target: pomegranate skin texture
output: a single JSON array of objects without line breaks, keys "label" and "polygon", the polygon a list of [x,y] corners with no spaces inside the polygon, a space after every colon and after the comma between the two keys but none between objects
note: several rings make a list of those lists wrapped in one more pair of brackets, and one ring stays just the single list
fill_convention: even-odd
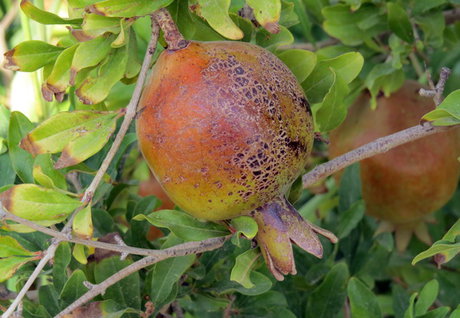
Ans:
[{"label": "pomegranate skin texture", "polygon": [[[307,162],[313,144],[313,124],[309,105],[300,86],[291,71],[273,54],[255,45],[241,42],[192,42],[182,49],[162,51],[155,65],[149,82],[144,89],[139,108],[137,131],[140,148],[153,173],[171,199],[182,209],[195,217],[214,221],[233,218],[242,215],[252,215],[259,225],[258,240],[268,265],[277,279],[283,279],[283,274],[295,273],[291,244],[292,236],[299,235],[288,222],[282,220],[283,213],[297,214],[286,200],[284,196],[297,176],[301,174]],[[305,241],[319,258],[322,254],[322,248],[311,226],[301,218],[294,221],[306,229],[300,230]]]},{"label": "pomegranate skin texture", "polygon": [[[430,136],[400,146],[382,154],[361,161],[361,178],[363,198],[366,203],[366,213],[383,221],[380,230],[395,230],[398,250],[404,250],[408,243],[413,232],[423,241],[429,244],[430,240],[424,220],[428,215],[442,207],[452,196],[456,188],[460,174],[460,164],[456,158],[460,155],[459,129]],[[376,139],[419,124],[421,117],[435,108],[433,99],[418,95],[421,85],[414,81],[407,81],[402,88],[388,97],[379,97],[376,111],[369,108],[369,94],[362,94],[351,108],[345,122],[330,134],[330,157],[333,158]]]}]

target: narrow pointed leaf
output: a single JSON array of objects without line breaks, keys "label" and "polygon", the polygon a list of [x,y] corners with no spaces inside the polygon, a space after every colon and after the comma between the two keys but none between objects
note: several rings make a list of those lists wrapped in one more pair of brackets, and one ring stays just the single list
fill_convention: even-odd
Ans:
[{"label": "narrow pointed leaf", "polygon": [[46,80],[45,84],[54,94],[65,93],[65,91],[69,85],[70,77],[70,69],[75,52],[79,44],[75,44],[61,52],[56,61],[50,74]]},{"label": "narrow pointed leaf", "polygon": [[373,292],[363,283],[357,278],[352,277],[348,284],[348,296],[350,300],[351,312],[352,317],[361,318],[381,318],[382,315],[377,298]]},{"label": "narrow pointed leaf", "polygon": [[69,24],[78,25],[82,23],[83,19],[70,19],[62,18],[54,14],[40,9],[33,5],[31,1],[27,0],[22,0],[20,5],[23,12],[30,18],[42,24]]},{"label": "narrow pointed leaf", "polygon": [[107,0],[103,1],[100,1],[88,7],[90,11],[100,15],[111,17],[123,17],[127,18],[132,17],[148,15],[161,8],[168,6],[174,0],[154,0],[156,1],[148,0]]},{"label": "narrow pointed leaf", "polygon": [[83,21],[82,26],[82,30],[83,34],[91,38],[97,37],[106,33],[110,33],[117,34],[120,32],[120,26],[119,19],[115,18],[107,17],[95,14],[86,14]]}]

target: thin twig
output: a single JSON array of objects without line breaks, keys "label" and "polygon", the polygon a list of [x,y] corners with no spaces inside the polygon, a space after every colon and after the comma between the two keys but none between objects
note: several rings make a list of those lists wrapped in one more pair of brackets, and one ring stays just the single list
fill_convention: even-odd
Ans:
[{"label": "thin twig", "polygon": [[35,230],[45,234],[53,237],[61,242],[69,242],[89,246],[96,248],[118,252],[124,254],[130,254],[148,256],[158,256],[158,250],[149,249],[145,248],[140,248],[128,246],[121,241],[121,242],[117,244],[113,244],[97,241],[88,240],[75,237],[66,234],[37,224],[29,220],[24,219],[13,214],[3,209],[0,202],[0,221],[2,216],[6,219],[14,221],[21,224],[29,227]]},{"label": "thin twig", "polygon": [[167,249],[161,250],[161,254],[154,256],[148,256],[124,268],[111,276],[99,284],[93,285],[91,289],[73,303],[66,308],[57,315],[56,318],[63,317],[92,299],[103,292],[108,288],[122,279],[139,270],[163,260],[170,258],[192,254],[201,253],[208,251],[214,250],[221,247],[231,236],[224,236],[226,237],[213,238],[197,242],[187,242]]},{"label": "thin twig", "polygon": [[[142,91],[143,86],[156,45],[158,39],[159,31],[157,23],[152,18],[152,34],[133,94],[127,108],[125,117],[114,141],[109,151],[94,178],[89,186],[86,190],[81,201],[87,204],[91,201],[94,194],[116,153],[130,125],[136,114],[136,110]],[[54,257],[54,254],[61,240],[56,238],[47,250],[35,269],[19,293],[18,296],[2,316],[2,318],[10,317],[18,305],[22,300],[24,296],[49,260]],[[83,207],[75,210],[61,232],[65,235],[69,232],[74,217]]]},{"label": "thin twig", "polygon": [[451,72],[451,70],[450,69],[446,67],[442,67],[440,74],[440,77],[438,82],[434,89],[425,89],[423,88],[419,90],[419,94],[422,96],[429,97],[433,97],[433,99],[437,107],[441,102],[442,102],[445,85],[448,79]]},{"label": "thin twig", "polygon": [[386,152],[400,145],[434,134],[447,131],[451,129],[458,128],[458,126],[433,126],[430,122],[425,122],[424,124],[415,126],[398,132],[375,140],[318,166],[306,174],[302,177],[303,187],[306,188],[342,169],[354,163],[381,153]]}]

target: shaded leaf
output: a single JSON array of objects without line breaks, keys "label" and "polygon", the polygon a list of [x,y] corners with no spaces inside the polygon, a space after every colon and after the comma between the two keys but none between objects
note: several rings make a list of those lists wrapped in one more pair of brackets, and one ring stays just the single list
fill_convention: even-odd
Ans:
[{"label": "shaded leaf", "polygon": [[352,277],[348,284],[348,296],[350,300],[351,311],[352,317],[361,318],[368,318],[383,317],[376,297],[372,291],[364,284],[357,278]]},{"label": "shaded leaf", "polygon": [[[124,308],[131,307],[139,310],[141,306],[140,287],[140,282],[139,273],[136,272],[119,281],[107,289],[103,296],[103,299],[107,300],[111,299],[119,304]],[[102,260],[94,266],[94,277],[97,284],[99,283],[133,263],[130,259],[123,260],[117,255]]]},{"label": "shaded leaf", "polygon": [[50,154],[39,154],[35,159],[33,169],[33,176],[36,182],[41,185],[48,188],[54,189],[58,189],[67,190],[67,185],[65,177],[60,171],[54,169],[52,160]]},{"label": "shaded leaf", "polygon": [[55,289],[59,293],[61,292],[63,287],[68,279],[67,270],[71,260],[71,252],[69,243],[65,242],[59,243],[59,245],[55,253],[54,262],[52,269],[53,284]]},{"label": "shaded leaf", "polygon": [[339,312],[343,305],[346,297],[346,288],[349,275],[348,269],[346,263],[339,263],[333,266],[323,281],[318,287],[316,287],[308,299],[306,310],[306,316],[314,312],[316,317],[320,318],[324,317],[325,318],[334,317]]},{"label": "shaded leaf", "polygon": [[[173,288],[176,283],[190,266],[195,262],[196,255],[193,254],[189,255],[171,258],[162,261],[155,264],[151,270],[151,279],[149,287],[149,294],[153,303],[157,306],[162,306],[167,298],[170,294]],[[166,241],[162,246],[162,249],[173,246],[184,242],[174,235],[169,235]]]},{"label": "shaded leaf", "polygon": [[393,2],[387,2],[388,19],[388,23],[390,28],[396,35],[402,39],[407,42],[413,42],[414,38],[412,27],[408,15],[406,11],[402,6],[397,3]]},{"label": "shaded leaf", "polygon": [[336,236],[340,239],[344,238],[349,235],[351,231],[355,228],[362,219],[364,215],[365,210],[365,206],[364,201],[360,200],[353,203],[350,208],[346,211],[341,213],[339,218],[338,225],[335,231]]},{"label": "shaded leaf", "polygon": [[83,284],[87,279],[84,272],[78,269],[73,272],[69,278],[65,283],[60,294],[60,298],[63,302],[64,308],[75,301],[80,297],[86,292],[88,291],[88,288]]},{"label": "shaded leaf", "polygon": [[112,300],[106,300],[104,301],[100,301],[92,302],[86,305],[77,308],[73,310],[71,314],[64,315],[63,318],[78,318],[99,317],[114,318],[118,318],[122,317],[126,313],[139,313],[139,312],[129,308],[124,308],[116,302]]}]

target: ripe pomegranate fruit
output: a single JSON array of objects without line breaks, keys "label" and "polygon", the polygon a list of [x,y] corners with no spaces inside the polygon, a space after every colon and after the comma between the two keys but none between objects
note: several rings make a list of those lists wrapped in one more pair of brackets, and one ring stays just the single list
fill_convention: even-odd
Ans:
[{"label": "ripe pomegranate fruit", "polygon": [[[460,173],[460,164],[457,158],[460,154],[459,130],[450,131],[426,137],[395,148],[385,153],[361,161],[361,177],[363,198],[366,203],[366,212],[383,221],[379,230],[396,230],[397,249],[404,250],[409,242],[413,232],[424,242],[429,243],[430,239],[424,220],[429,214],[442,207],[451,197],[455,191]],[[369,95],[365,93],[359,97],[349,111],[348,116],[344,123],[330,134],[330,156],[335,157],[376,139],[416,125],[420,122],[422,116],[435,108],[433,100],[418,94],[421,85],[414,81],[407,81],[400,90],[388,97],[379,97],[376,111],[369,107]]]},{"label": "ripe pomegranate fruit", "polygon": [[255,45],[241,42],[191,42],[178,49],[169,49],[162,52],[153,68],[150,81],[144,89],[137,121],[137,133],[141,150],[155,176],[171,199],[185,211],[198,218],[216,221],[243,215],[253,215],[259,226],[258,241],[267,264],[276,278],[282,280],[284,274],[296,274],[291,245],[291,240],[307,251],[317,256],[322,257],[322,247],[315,233],[321,233],[334,241],[335,237],[330,233],[303,220],[285,198],[286,193],[307,162],[313,144],[313,128],[311,111],[302,89],[289,69],[273,54]]}]

